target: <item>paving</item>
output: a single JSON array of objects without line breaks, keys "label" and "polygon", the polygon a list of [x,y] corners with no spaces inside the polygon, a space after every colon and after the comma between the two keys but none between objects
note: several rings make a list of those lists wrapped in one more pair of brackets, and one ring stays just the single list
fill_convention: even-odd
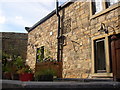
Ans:
[{"label": "paving", "polygon": [[110,80],[103,79],[105,80],[97,79],[56,79],[58,80],[48,82],[42,81],[37,82],[39,81],[31,81],[25,82],[14,80],[1,80],[2,84],[2,88],[5,89],[10,88],[8,89],[13,88],[23,88],[28,89],[33,88],[31,89],[38,88],[46,88],[46,89],[48,88],[53,90],[60,89],[65,89],[63,88],[71,89],[75,89],[73,90],[81,88],[82,89],[87,88],[85,89],[96,88],[96,89],[97,90],[97,88],[107,88],[118,89],[116,90],[120,89],[120,82],[117,82]]}]

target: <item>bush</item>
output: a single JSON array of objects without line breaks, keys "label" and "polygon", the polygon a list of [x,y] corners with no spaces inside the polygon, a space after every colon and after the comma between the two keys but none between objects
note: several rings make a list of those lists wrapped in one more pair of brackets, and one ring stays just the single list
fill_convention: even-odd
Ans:
[{"label": "bush", "polygon": [[52,77],[56,75],[56,72],[52,69],[46,69],[42,70],[35,72],[35,80],[39,81],[40,77],[43,76],[52,76]]}]

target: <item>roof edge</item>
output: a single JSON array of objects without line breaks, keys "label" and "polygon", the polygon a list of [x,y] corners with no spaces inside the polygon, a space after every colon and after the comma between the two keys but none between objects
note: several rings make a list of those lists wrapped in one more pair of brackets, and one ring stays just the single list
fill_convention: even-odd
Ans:
[{"label": "roof edge", "polygon": [[[30,32],[34,29],[39,25],[41,24],[51,17],[56,14],[56,9],[54,10],[46,16],[39,21],[31,27],[30,26],[28,30],[28,27],[27,30],[25,26],[25,28],[27,32]],[[71,4],[74,2],[72,1],[73,0],[69,1],[58,7],[61,7],[59,8],[60,10],[59,11]]]}]

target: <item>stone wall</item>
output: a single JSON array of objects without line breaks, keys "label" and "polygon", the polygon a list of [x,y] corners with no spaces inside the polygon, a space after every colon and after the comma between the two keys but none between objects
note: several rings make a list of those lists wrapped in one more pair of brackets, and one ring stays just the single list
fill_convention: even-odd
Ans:
[{"label": "stone wall", "polygon": [[1,36],[2,40],[2,52],[5,52],[6,54],[20,56],[25,60],[26,60],[27,51],[27,47],[28,35],[27,33],[18,33],[6,32],[2,32],[2,38]]},{"label": "stone wall", "polygon": [[[109,11],[101,15],[91,18],[90,11],[90,2],[75,2],[64,8],[60,11],[61,21],[61,30],[63,30],[64,34],[62,34],[66,37],[65,42],[65,44],[63,48],[63,78],[91,78],[91,69],[92,65],[91,55],[92,53],[91,38],[97,36],[104,34],[106,33],[99,33],[98,30],[100,27],[100,23],[104,23],[113,27],[115,32],[120,32],[119,29],[119,19],[120,13],[118,13],[118,12],[120,8],[113,9],[112,11]],[[51,54],[55,59],[57,55],[57,17],[58,16],[54,15],[53,16],[38,26],[33,30],[29,32],[28,38],[28,45],[27,58],[27,62],[33,69],[35,68],[36,60],[36,48],[43,46],[50,50]],[[110,27],[109,32],[109,33],[113,33],[113,31]]]}]

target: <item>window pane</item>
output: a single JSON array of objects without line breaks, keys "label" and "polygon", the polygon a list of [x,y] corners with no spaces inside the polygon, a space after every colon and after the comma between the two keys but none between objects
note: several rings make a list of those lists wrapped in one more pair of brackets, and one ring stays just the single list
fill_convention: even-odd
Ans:
[{"label": "window pane", "polygon": [[102,11],[103,7],[102,9],[102,0],[95,0],[95,4],[96,12],[94,13],[97,13],[101,11]]},{"label": "window pane", "polygon": [[118,2],[118,0],[110,0],[110,5],[112,5]]},{"label": "window pane", "polygon": [[104,46],[105,42],[104,44],[104,39],[99,39],[101,40],[96,40],[95,43],[95,70],[97,73],[100,72],[106,72],[106,64],[105,51],[105,44]]},{"label": "window pane", "polygon": [[103,7],[102,6],[102,0],[92,0],[92,14],[95,14],[101,11],[102,11]]},{"label": "window pane", "polygon": [[107,2],[107,7],[108,7],[118,2],[120,0],[106,0]]},{"label": "window pane", "polygon": [[43,62],[44,56],[44,46],[43,46],[39,48],[37,48],[36,58],[36,62]]}]

